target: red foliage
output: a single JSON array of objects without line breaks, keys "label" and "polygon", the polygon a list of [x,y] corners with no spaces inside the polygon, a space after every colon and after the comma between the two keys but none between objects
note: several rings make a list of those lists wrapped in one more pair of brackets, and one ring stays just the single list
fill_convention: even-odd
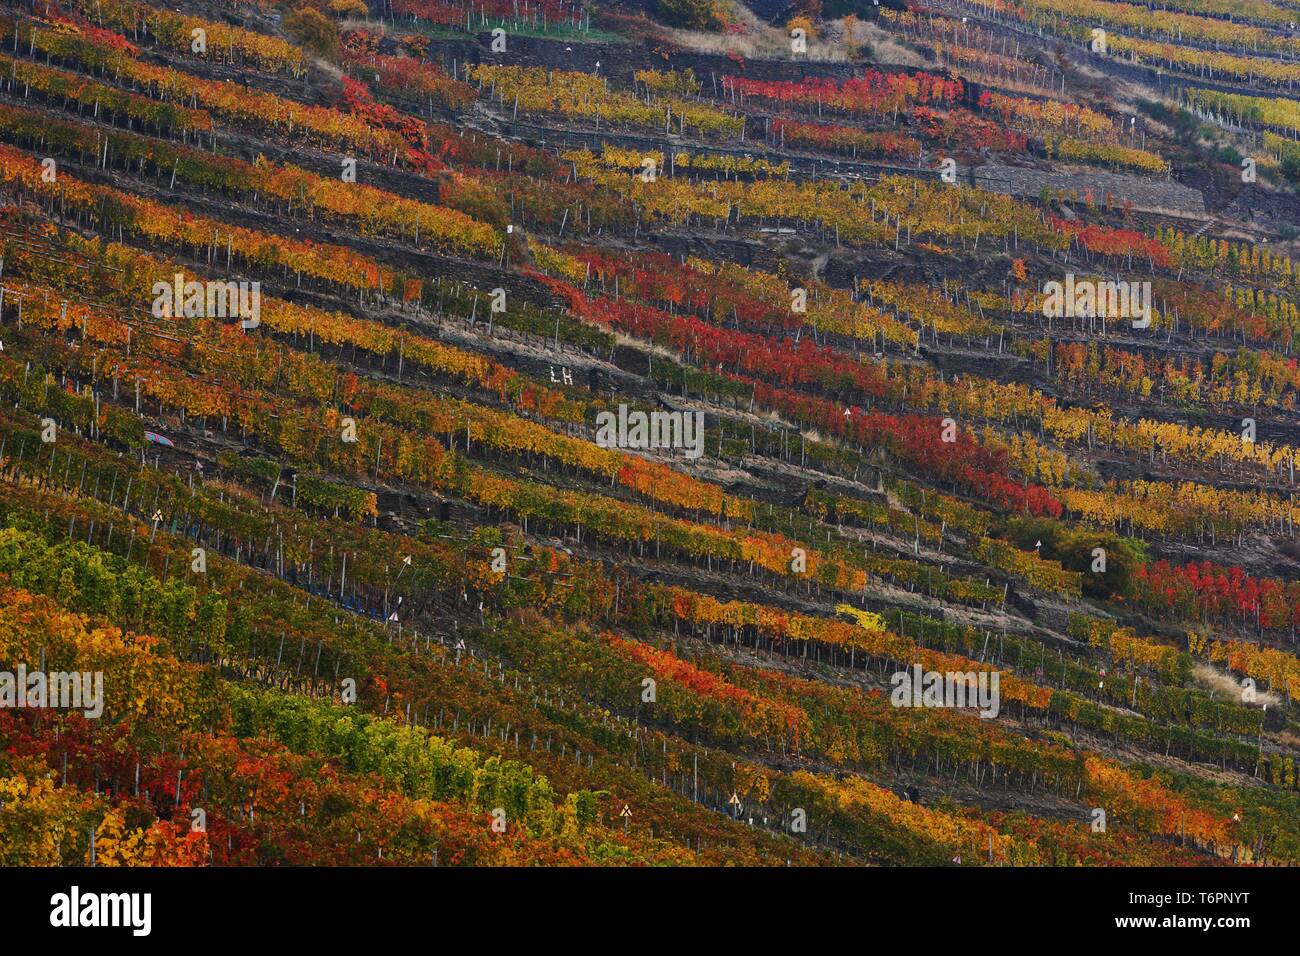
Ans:
[{"label": "red foliage", "polygon": [[1069,221],[1053,217],[1052,224],[1057,231],[1075,238],[1089,251],[1108,256],[1128,256],[1137,255],[1146,258],[1157,267],[1169,267],[1169,253],[1165,246],[1155,239],[1134,230],[1115,228]]},{"label": "red foliage", "polygon": [[890,73],[868,70],[864,76],[847,79],[841,85],[829,78],[811,77],[798,81],[762,81],[728,76],[723,78],[724,89],[732,89],[739,94],[801,105],[821,105],[857,112],[865,112],[880,115],[894,112],[914,103],[950,103],[960,98],[965,90],[962,82],[922,72],[912,74]]},{"label": "red foliage", "polygon": [[1001,152],[1024,152],[1028,139],[1024,134],[1001,127],[960,108],[941,111],[926,106],[916,106],[912,112],[913,118],[927,138],[967,149],[989,149]]},{"label": "red foliage", "polygon": [[429,153],[429,137],[427,128],[421,121],[390,106],[376,102],[364,84],[350,77],[343,77],[343,103],[348,112],[358,116],[370,125],[392,130],[400,134],[408,144],[407,161],[414,167],[430,174],[442,167]]},{"label": "red foliage", "polygon": [[1185,617],[1211,622],[1236,622],[1256,625],[1267,630],[1280,629],[1300,624],[1300,582],[1286,582],[1276,578],[1254,578],[1237,566],[1225,567],[1206,561],[1178,566],[1163,559],[1139,569],[1137,575],[1140,588],[1138,602],[1154,610],[1176,610]]},{"label": "red foliage", "polygon": [[[850,383],[874,398],[883,394],[887,384],[882,371],[847,360],[805,341],[796,347],[760,336],[720,329],[693,318],[669,315],[656,309],[607,298],[593,299],[567,283],[535,272],[528,273],[563,297],[572,311],[587,320],[670,346],[700,359],[736,365],[737,373],[718,373],[753,387],[755,402],[830,434],[855,441],[863,447],[882,446],[920,471],[981,496],[1002,509],[1059,517],[1063,510],[1060,502],[1041,486],[1020,483],[1010,477],[1004,452],[982,446],[968,433],[959,433],[956,442],[943,442],[940,419],[918,414],[893,415],[854,407],[846,415],[843,404],[789,390],[786,385],[835,383],[838,376],[855,376]],[[739,370],[755,372],[777,381],[776,385],[740,374]]]},{"label": "red foliage", "polygon": [[391,0],[391,8],[395,14],[414,17],[432,23],[453,26],[464,24],[466,20],[466,11],[461,5],[441,0]]},{"label": "red foliage", "polygon": [[[690,316],[674,316],[654,308],[609,298],[591,299],[566,283],[536,275],[569,300],[570,308],[599,323],[647,339],[675,350],[702,366],[723,374],[728,368],[785,385],[813,386],[828,391],[846,390],[877,398],[886,392],[885,374],[877,367],[850,359],[805,337],[796,342],[788,338],[774,340],[762,335],[721,328]],[[646,272],[636,270],[637,280],[653,286]]]},{"label": "red foliage", "polygon": [[859,155],[879,155],[914,158],[921,152],[921,144],[911,137],[892,131],[872,132],[837,124],[821,124],[775,119],[771,125],[773,139],[782,139],[790,143],[811,145],[821,149],[845,152],[855,151]]},{"label": "red foliage", "polygon": [[[392,0],[391,6],[394,13],[414,17],[434,23],[452,26],[464,26],[468,11],[475,20],[484,14],[491,19],[514,19],[521,16],[523,5],[514,0],[473,0],[472,4],[455,3],[450,0]],[[578,4],[569,0],[529,0],[527,7],[530,21],[536,11],[550,23],[575,19],[580,8]]]},{"label": "red foliage", "polygon": [[656,252],[622,252],[617,256],[606,255],[586,246],[575,248],[572,254],[581,261],[590,263],[593,277],[603,275],[606,288],[617,275],[623,293],[654,303],[669,303],[675,307],[718,322],[732,320],[748,329],[766,334],[795,331],[804,325],[804,318],[787,307],[781,307],[757,297],[737,283],[680,262],[669,255]]}]

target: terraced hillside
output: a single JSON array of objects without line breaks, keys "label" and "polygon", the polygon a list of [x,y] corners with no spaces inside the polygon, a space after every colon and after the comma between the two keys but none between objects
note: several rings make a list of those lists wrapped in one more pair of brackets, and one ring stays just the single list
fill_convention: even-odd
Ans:
[{"label": "terraced hillside", "polygon": [[[1300,549],[1297,518],[1300,118],[1290,0],[1163,0],[1158,9],[1106,0],[922,3],[524,0],[310,0],[154,5],[143,0],[10,0],[0,9],[0,864],[11,866],[539,865],[1268,866],[1300,863]],[[1074,299],[1108,283],[1132,283],[1133,299]],[[78,701],[56,699],[57,675],[86,675]]]}]

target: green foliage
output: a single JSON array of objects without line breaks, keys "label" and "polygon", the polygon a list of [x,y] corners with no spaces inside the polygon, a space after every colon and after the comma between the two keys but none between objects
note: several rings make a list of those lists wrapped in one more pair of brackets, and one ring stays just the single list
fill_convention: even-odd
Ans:
[{"label": "green foliage", "polygon": [[[525,823],[534,835],[557,833],[564,816],[557,808],[557,796],[548,781],[524,763],[495,756],[486,757],[414,726],[406,726],[331,703],[229,684],[227,692],[235,733],[242,738],[268,735],[296,753],[318,753],[341,761],[349,771],[366,774],[374,773],[397,785],[406,795],[446,801],[463,801],[477,811],[490,812],[497,807],[505,808],[507,819]],[[579,828],[595,821],[591,797],[580,792],[572,795]]]},{"label": "green foliage", "polygon": [[202,594],[193,586],[175,581],[161,582],[145,569],[128,563],[124,559],[80,542],[47,543],[38,534],[14,527],[0,528],[0,573],[10,585],[51,597],[68,607],[108,617],[120,626],[159,633],[180,644],[196,641],[217,650],[224,647],[229,610],[226,601],[213,592]]},{"label": "green foliage", "polygon": [[1239,166],[1242,159],[1241,153],[1236,149],[1230,145],[1219,146],[1215,153],[1215,158],[1220,162],[1235,166]]},{"label": "green foliage", "polygon": [[1300,185],[1300,154],[1294,153],[1286,156],[1282,161],[1280,168],[1283,175],[1289,182],[1296,185]]},{"label": "green foliage", "polygon": [[[1057,521],[1047,518],[1013,518],[1008,521],[1006,531],[1011,541],[1024,550],[1033,550],[1041,540],[1040,556],[1057,561],[1066,569],[1082,572],[1083,594],[1088,597],[1107,598],[1113,595],[1128,597],[1134,593],[1135,573],[1147,560],[1144,542],[1108,532],[1086,528],[1072,529]],[[1096,548],[1104,549],[1106,556],[1106,571],[1100,573],[1092,571]]]},{"label": "green foliage", "polygon": [[658,6],[660,15],[669,25],[691,29],[709,29],[718,26],[717,0],[659,0]]}]

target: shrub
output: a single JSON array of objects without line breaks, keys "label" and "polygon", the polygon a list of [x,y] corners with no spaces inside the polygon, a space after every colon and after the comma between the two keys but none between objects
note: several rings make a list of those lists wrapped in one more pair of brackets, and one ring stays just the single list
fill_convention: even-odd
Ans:
[{"label": "shrub", "polygon": [[283,22],[284,29],[291,37],[308,50],[326,59],[336,59],[339,52],[340,41],[337,27],[327,18],[315,10],[308,8],[302,8],[287,16]]}]

